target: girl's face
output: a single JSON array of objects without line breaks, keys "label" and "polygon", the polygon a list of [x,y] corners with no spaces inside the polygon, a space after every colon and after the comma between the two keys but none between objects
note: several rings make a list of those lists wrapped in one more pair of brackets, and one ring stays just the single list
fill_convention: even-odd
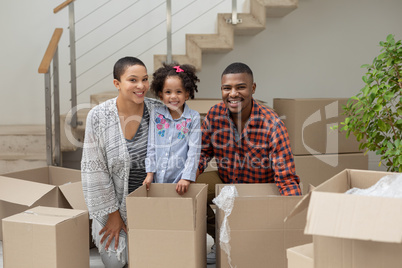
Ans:
[{"label": "girl's face", "polygon": [[121,75],[120,80],[114,79],[113,82],[115,86],[119,91],[119,97],[121,96],[124,100],[133,102],[137,104],[141,104],[144,100],[145,95],[149,88],[149,84],[147,71],[145,67],[141,65],[133,65],[126,68],[125,72]]},{"label": "girl's face", "polygon": [[163,89],[159,96],[163,103],[167,106],[171,113],[173,112],[182,114],[185,101],[189,99],[189,93],[184,89],[181,78],[175,76],[165,78]]}]

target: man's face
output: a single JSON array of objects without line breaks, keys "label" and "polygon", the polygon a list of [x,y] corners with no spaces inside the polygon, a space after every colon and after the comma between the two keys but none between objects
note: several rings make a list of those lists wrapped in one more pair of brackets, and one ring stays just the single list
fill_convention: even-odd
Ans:
[{"label": "man's face", "polygon": [[246,73],[237,73],[233,74],[226,74],[222,76],[221,83],[222,100],[226,106],[232,114],[236,114],[240,116],[240,114],[246,115],[248,116],[251,111],[252,107],[252,96],[255,91],[256,85],[253,81],[251,75]]}]

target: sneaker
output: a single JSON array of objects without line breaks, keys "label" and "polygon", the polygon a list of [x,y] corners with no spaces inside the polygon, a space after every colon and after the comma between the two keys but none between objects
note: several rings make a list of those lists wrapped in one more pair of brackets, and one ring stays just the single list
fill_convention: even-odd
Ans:
[{"label": "sneaker", "polygon": [[216,246],[214,243],[212,247],[211,246],[211,250],[207,255],[207,264],[215,264],[216,262]]}]

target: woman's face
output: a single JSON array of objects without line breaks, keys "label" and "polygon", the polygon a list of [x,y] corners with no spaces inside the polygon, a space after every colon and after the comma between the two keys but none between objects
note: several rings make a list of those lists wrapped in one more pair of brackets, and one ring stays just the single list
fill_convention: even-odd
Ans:
[{"label": "woman's face", "polygon": [[121,75],[120,80],[114,79],[113,82],[115,86],[119,91],[119,95],[126,101],[131,101],[137,104],[141,104],[144,101],[145,95],[149,88],[149,84],[147,71],[145,67],[141,65],[133,65],[126,68],[125,72]]}]

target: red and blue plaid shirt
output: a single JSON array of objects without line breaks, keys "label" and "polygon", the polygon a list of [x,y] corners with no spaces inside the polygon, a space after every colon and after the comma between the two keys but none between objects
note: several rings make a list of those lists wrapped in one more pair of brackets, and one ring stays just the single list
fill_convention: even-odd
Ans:
[{"label": "red and blue plaid shirt", "polygon": [[202,147],[199,168],[201,174],[207,166],[207,164],[214,156],[217,162],[219,175],[224,183],[276,183],[279,189],[280,195],[301,195],[301,191],[299,185],[299,178],[295,173],[294,161],[286,128],[276,113],[267,107],[260,104],[253,99],[253,105],[250,117],[245,126],[242,133],[238,133],[236,126],[230,116],[228,110],[223,102],[212,107],[207,114],[202,124]]}]

